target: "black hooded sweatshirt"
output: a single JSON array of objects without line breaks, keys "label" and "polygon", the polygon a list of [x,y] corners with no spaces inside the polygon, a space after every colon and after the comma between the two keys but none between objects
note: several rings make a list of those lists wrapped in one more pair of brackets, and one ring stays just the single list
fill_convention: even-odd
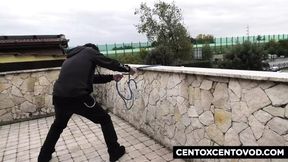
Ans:
[{"label": "black hooded sweatshirt", "polygon": [[113,75],[95,75],[95,70],[96,66],[103,67],[115,71],[123,72],[127,72],[130,70],[129,66],[125,66],[117,61],[106,57],[102,54],[90,47],[78,46],[68,51],[67,58],[63,63],[61,69],[58,80],[54,83],[53,95],[56,97],[75,98],[84,96],[90,94],[93,90],[93,83],[105,83],[113,80]]}]

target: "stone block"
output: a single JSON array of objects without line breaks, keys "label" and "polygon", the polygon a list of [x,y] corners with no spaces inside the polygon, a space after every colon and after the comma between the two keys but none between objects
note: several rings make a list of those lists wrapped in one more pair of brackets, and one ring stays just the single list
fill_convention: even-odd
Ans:
[{"label": "stone block", "polygon": [[231,90],[230,97],[233,93],[234,99],[234,100],[239,101],[240,97],[241,99],[242,94],[242,90],[240,85],[238,81],[239,80],[234,79],[230,79],[228,87],[229,87],[229,90]]},{"label": "stone block", "polygon": [[50,80],[48,81],[52,83],[54,81],[58,79],[59,74],[59,70],[55,71],[51,71],[47,72],[47,79]]},{"label": "stone block", "polygon": [[242,122],[247,122],[247,119],[250,113],[247,105],[245,102],[232,102],[231,105],[232,115],[232,119],[233,121]]},{"label": "stone block", "polygon": [[256,81],[243,79],[239,79],[239,83],[242,89],[244,89],[249,90],[258,86],[258,83]]},{"label": "stone block", "polygon": [[249,110],[250,113],[252,113],[270,104],[271,104],[271,102],[264,91],[260,88],[258,87],[247,91],[244,95],[244,98],[247,103]]},{"label": "stone block", "polygon": [[23,95],[19,89],[15,86],[12,86],[11,94],[15,96],[22,97],[23,97]]},{"label": "stone block", "polygon": [[259,145],[260,146],[283,146],[285,145],[285,141],[283,137],[280,136],[280,135],[269,129],[265,129],[263,135],[257,142]]},{"label": "stone block", "polygon": [[227,84],[223,83],[218,83],[215,88],[215,90],[213,94],[214,97],[212,103],[214,104],[215,108],[225,109],[229,109],[229,103],[228,105],[229,98]]},{"label": "stone block", "polygon": [[11,87],[11,85],[6,83],[4,83],[2,84],[1,82],[0,87],[0,93],[5,90],[6,90]]},{"label": "stone block", "polygon": [[205,111],[204,113],[199,116],[199,119],[201,123],[205,125],[209,125],[213,123],[214,123],[214,117],[211,111]]},{"label": "stone block", "polygon": [[0,121],[12,121],[13,120],[13,116],[11,112],[8,112],[0,116]]},{"label": "stone block", "polygon": [[197,129],[203,128],[203,125],[200,123],[199,118],[191,118],[191,123],[190,127],[192,127],[192,130]]},{"label": "stone block", "polygon": [[212,143],[211,140],[205,138],[201,140],[198,142],[199,147],[200,146],[211,146]]},{"label": "stone block", "polygon": [[12,79],[11,82],[14,86],[19,87],[20,87],[23,82],[23,79],[20,77],[15,75]]},{"label": "stone block", "polygon": [[231,127],[231,120],[232,122],[231,117],[232,117],[231,112],[228,112],[222,109],[215,109],[215,115],[214,113],[215,123],[220,130],[224,133]]},{"label": "stone block", "polygon": [[12,100],[8,95],[9,94],[2,94],[1,92],[0,97],[0,109],[4,109],[7,108],[15,106],[14,105],[13,101]]},{"label": "stone block", "polygon": [[288,118],[288,103],[285,107],[285,117]]},{"label": "stone block", "polygon": [[21,112],[22,111],[26,113],[28,113],[36,111],[36,106],[33,104],[27,101],[23,103],[20,105]]},{"label": "stone block", "polygon": [[185,144],[187,140],[186,135],[184,131],[184,128],[183,130],[177,129],[176,130],[175,135],[175,139],[178,143],[178,146],[180,144],[181,145],[185,145]]},{"label": "stone block", "polygon": [[186,114],[183,114],[182,117],[181,122],[182,120],[182,122],[185,126],[186,127],[190,125],[191,121],[190,117],[189,119],[187,112]]},{"label": "stone block", "polygon": [[274,131],[280,135],[287,134],[288,132],[288,121],[287,119],[283,119],[278,117],[275,117],[267,123],[267,127],[268,125],[270,129]]},{"label": "stone block", "polygon": [[232,125],[233,130],[238,134],[247,128],[248,128],[248,125],[246,123],[242,122],[233,122]]},{"label": "stone block", "polygon": [[236,131],[232,128],[231,128],[225,133],[224,144],[226,146],[240,146],[241,144],[239,137]]},{"label": "stone block", "polygon": [[201,90],[201,107],[202,107],[204,111],[206,111],[210,109],[213,98],[213,97],[210,91],[205,90]]},{"label": "stone block", "polygon": [[211,124],[213,125],[209,125],[208,128],[207,126],[205,130],[209,138],[211,138],[211,140],[215,141],[217,144],[222,145],[224,144],[224,135],[220,129],[218,128],[217,127],[215,124]]},{"label": "stone block", "polygon": [[175,125],[166,125],[166,132],[169,139],[170,139],[174,138],[176,127]]},{"label": "stone block", "polygon": [[2,84],[7,84],[9,81],[5,79],[6,78],[1,76],[0,79],[0,84],[1,82],[0,86]]},{"label": "stone block", "polygon": [[204,79],[201,84],[200,89],[206,90],[210,90],[212,87],[213,82],[209,80]]},{"label": "stone block", "polygon": [[274,82],[266,81],[261,81],[259,85],[262,89],[267,89],[275,85],[275,83]]},{"label": "stone block", "polygon": [[280,107],[276,107],[269,105],[271,106],[264,107],[266,108],[262,109],[273,116],[284,117],[285,113],[285,109]]},{"label": "stone block", "polygon": [[264,131],[265,126],[261,123],[252,115],[250,117],[249,115],[248,122],[249,120],[249,125],[251,128],[256,139],[257,140],[261,137]]},{"label": "stone block", "polygon": [[258,146],[258,145],[252,131],[250,127],[248,127],[248,128],[241,132],[240,135],[240,140],[244,147],[245,146]]},{"label": "stone block", "polygon": [[269,121],[272,117],[272,115],[271,115],[265,111],[261,110],[257,111],[254,113],[255,118],[259,121],[264,124],[266,124],[268,120]]},{"label": "stone block", "polygon": [[20,88],[22,90],[20,91],[29,92],[33,92],[34,91],[35,81],[36,83],[36,78],[32,77],[25,79]]},{"label": "stone block", "polygon": [[41,76],[39,79],[39,85],[42,86],[46,86],[50,85],[50,83],[48,79],[44,76]]},{"label": "stone block", "polygon": [[196,110],[195,106],[191,106],[188,108],[188,112],[187,112],[189,117],[198,117],[198,114]]},{"label": "stone block", "polygon": [[288,103],[288,86],[284,84],[280,84],[275,86],[265,90],[265,91],[272,102],[272,105],[275,106],[279,106],[284,105]]}]

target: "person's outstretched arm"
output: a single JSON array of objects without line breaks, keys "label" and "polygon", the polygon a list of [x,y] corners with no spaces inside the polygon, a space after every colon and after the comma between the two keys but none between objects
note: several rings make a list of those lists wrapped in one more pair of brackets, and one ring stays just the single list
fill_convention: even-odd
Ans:
[{"label": "person's outstretched arm", "polygon": [[94,75],[93,78],[93,82],[94,84],[98,84],[107,83],[113,80],[117,82],[121,80],[123,77],[123,75],[122,74],[108,75],[101,75],[97,74],[99,75]]},{"label": "person's outstretched arm", "polygon": [[95,50],[91,49],[88,49],[91,51],[89,51],[92,61],[96,63],[97,65],[114,71],[125,72],[130,72],[131,68],[127,65],[122,64],[118,61],[105,56],[104,55],[100,53]]},{"label": "person's outstretched arm", "polygon": [[114,80],[113,77],[113,75],[94,75],[93,78],[93,83],[96,84],[100,84],[107,83],[113,80]]}]

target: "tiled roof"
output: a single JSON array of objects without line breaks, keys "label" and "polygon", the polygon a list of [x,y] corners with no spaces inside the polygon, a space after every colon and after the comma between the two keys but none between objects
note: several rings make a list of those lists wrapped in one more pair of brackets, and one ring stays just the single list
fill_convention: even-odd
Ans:
[{"label": "tiled roof", "polygon": [[51,46],[67,48],[68,46],[68,41],[63,34],[59,34],[61,35],[35,35],[15,36],[0,36],[0,50],[2,49],[6,50],[9,49],[33,48],[38,47],[36,48],[43,47],[51,47]]}]

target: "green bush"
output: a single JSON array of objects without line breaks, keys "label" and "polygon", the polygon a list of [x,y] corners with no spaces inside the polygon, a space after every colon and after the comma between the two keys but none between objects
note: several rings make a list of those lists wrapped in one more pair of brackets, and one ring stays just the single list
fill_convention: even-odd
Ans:
[{"label": "green bush", "polygon": [[213,53],[213,52],[209,45],[207,44],[205,44],[202,49],[203,59],[205,60],[212,61]]},{"label": "green bush", "polygon": [[116,58],[119,62],[120,62],[124,64],[143,64],[143,58],[142,60],[139,54],[123,54],[119,56]]},{"label": "green bush", "polygon": [[152,50],[150,52],[147,56],[145,60],[145,64],[149,64],[153,65],[157,64],[162,65],[171,65],[173,61],[173,52],[168,47],[161,45],[156,47]]},{"label": "green bush", "polygon": [[230,50],[224,54],[224,59],[220,66],[221,67],[231,69],[254,70],[262,70],[263,66],[262,62],[267,56],[267,55],[262,46],[256,43],[252,43],[248,41],[247,41],[242,44],[239,44],[235,46]]},{"label": "green bush", "polygon": [[140,49],[140,51],[139,55],[141,59],[142,61],[143,59],[143,63],[149,53],[146,49]]},{"label": "green bush", "polygon": [[286,57],[288,57],[288,40],[280,40],[277,42],[274,40],[272,40],[270,41],[264,45],[264,49],[268,52],[266,53],[272,54],[276,54],[278,57],[282,55]]},{"label": "green bush", "polygon": [[288,57],[288,40],[280,40],[279,43],[280,48],[279,51],[279,55],[281,56],[282,55],[286,57]]}]

